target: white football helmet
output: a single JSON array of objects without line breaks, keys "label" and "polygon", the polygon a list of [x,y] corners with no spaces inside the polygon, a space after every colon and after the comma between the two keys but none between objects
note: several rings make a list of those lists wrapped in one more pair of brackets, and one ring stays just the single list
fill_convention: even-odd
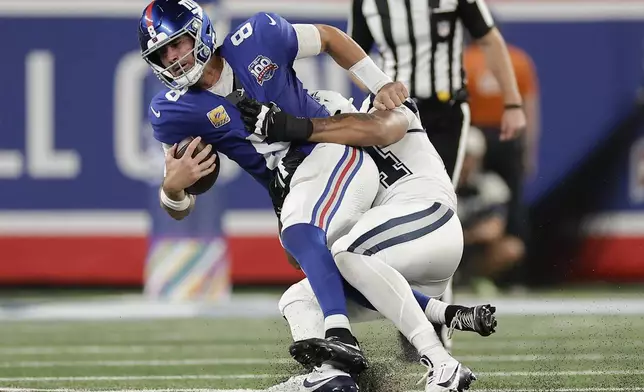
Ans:
[{"label": "white football helmet", "polygon": [[359,111],[352,105],[353,98],[348,100],[339,93],[328,90],[318,90],[309,92],[309,95],[326,108],[330,115],[334,115],[344,113],[355,113]]}]

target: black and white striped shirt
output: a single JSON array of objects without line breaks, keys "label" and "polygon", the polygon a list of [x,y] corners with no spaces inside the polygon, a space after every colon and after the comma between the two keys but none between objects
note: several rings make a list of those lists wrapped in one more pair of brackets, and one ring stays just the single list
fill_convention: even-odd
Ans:
[{"label": "black and white striped shirt", "polygon": [[482,38],[493,28],[494,22],[484,0],[353,0],[352,13],[349,22],[349,34],[366,52],[370,51],[374,42],[381,56],[381,69],[393,79],[402,82],[409,87],[411,96],[422,99],[434,97],[443,102],[450,100],[454,94],[465,87],[462,60],[464,27],[474,39]]}]

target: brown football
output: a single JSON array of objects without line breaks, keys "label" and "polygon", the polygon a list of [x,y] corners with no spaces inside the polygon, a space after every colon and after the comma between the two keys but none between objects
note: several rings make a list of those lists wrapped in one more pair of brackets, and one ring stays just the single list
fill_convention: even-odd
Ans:
[{"label": "brown football", "polygon": [[[191,186],[185,189],[186,192],[193,195],[198,195],[206,192],[216,183],[220,169],[220,161],[219,156],[213,148],[206,158],[203,159],[205,160],[209,159],[214,153],[216,157],[215,162],[216,167],[213,172],[201,178]],[[188,146],[195,137],[189,137],[179,142],[175,155],[176,158],[181,158],[185,153]],[[193,153],[193,158],[208,145],[202,141],[201,141]]]}]

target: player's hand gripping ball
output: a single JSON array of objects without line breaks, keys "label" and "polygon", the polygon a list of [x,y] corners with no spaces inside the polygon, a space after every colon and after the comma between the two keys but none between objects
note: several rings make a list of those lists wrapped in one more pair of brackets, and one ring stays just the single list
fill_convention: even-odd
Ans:
[{"label": "player's hand gripping ball", "polygon": [[185,189],[187,194],[198,195],[204,193],[210,189],[215,183],[220,170],[220,160],[217,152],[213,150],[212,145],[202,142],[200,137],[195,138],[189,137],[176,144],[170,149],[166,155],[166,177],[163,184],[168,185],[170,181],[176,188]]}]

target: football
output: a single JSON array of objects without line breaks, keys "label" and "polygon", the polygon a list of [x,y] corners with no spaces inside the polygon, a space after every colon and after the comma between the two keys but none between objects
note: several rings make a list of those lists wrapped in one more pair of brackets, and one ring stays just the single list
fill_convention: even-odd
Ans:
[{"label": "football", "polygon": [[[211,173],[201,178],[191,186],[185,189],[186,193],[194,195],[202,194],[209,190],[216,183],[220,169],[220,160],[218,155],[214,148],[213,148],[203,161],[209,159],[214,153],[216,157],[215,160],[216,169]],[[195,138],[189,137],[179,143],[175,154],[175,158],[180,158],[184,155],[189,144]],[[201,141],[193,153],[193,158],[208,145]]]}]

